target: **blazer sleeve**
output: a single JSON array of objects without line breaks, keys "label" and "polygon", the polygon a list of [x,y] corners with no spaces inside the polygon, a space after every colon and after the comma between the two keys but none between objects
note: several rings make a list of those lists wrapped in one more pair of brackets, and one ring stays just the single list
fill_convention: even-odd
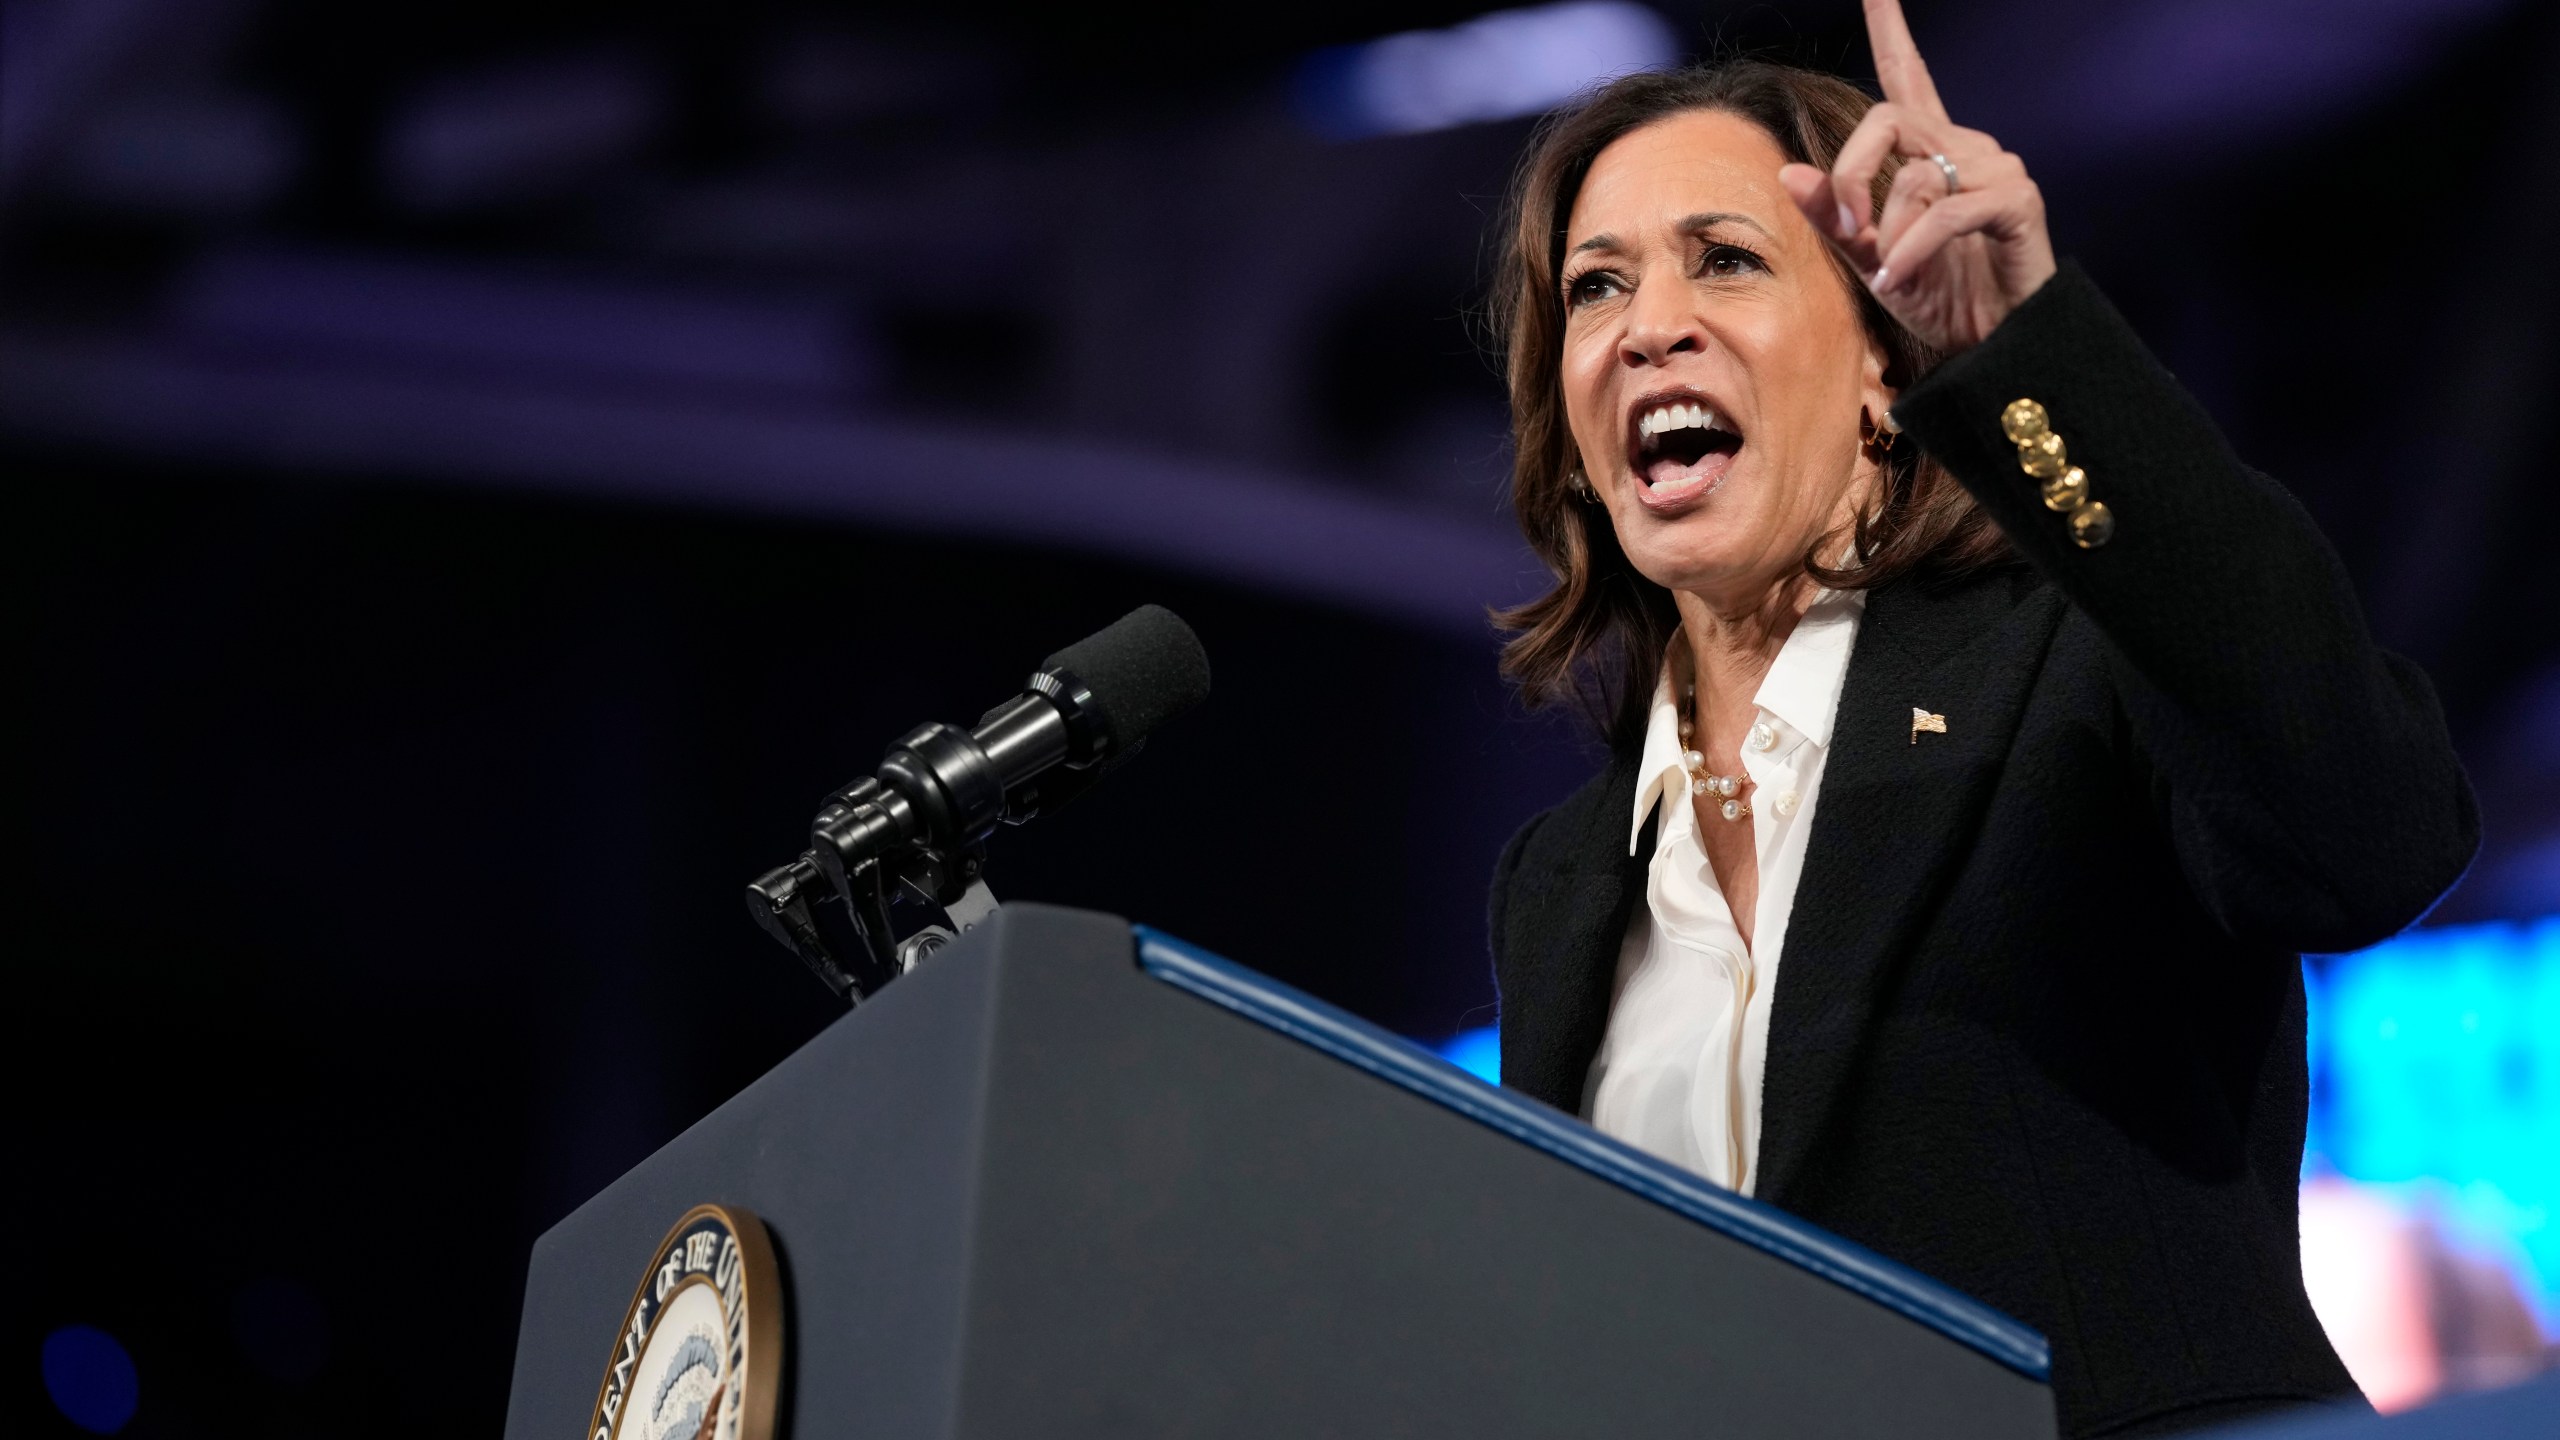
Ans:
[{"label": "blazer sleeve", "polygon": [[[2152,355],[2085,274],[2069,263],[1979,346],[1954,358],[1896,400],[1895,419],[1966,486],[2012,541],[2102,632],[2129,733],[2150,776],[2178,862],[2198,897],[2232,934],[2296,950],[2339,951],[2374,943],[2421,917],[2461,875],[2479,848],[2478,812],[2429,681],[2416,665],[2374,644],[2341,563],[2304,509],[2276,483],[2242,465],[2208,415]],[[2113,524],[2102,544],[2077,544],[2066,516],[2050,508],[2002,426],[2003,409],[2021,398],[2038,401]]]}]

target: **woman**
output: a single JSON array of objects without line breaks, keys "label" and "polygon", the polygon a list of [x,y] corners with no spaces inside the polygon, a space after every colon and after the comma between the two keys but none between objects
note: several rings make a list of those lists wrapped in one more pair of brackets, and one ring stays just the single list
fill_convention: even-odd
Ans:
[{"label": "woman", "polygon": [[2476,848],[2476,810],[2423,675],[2372,645],[2333,553],[2291,498],[2245,466],[2080,272],[2053,259],[2037,191],[2019,158],[1946,117],[1892,0],[1868,0],[1883,104],[1832,78],[1753,62],[1621,80],[1545,128],[1520,172],[1503,282],[1522,526],[1559,578],[1553,593],[1511,614],[1505,666],[1531,700],[1596,699],[1613,752],[1601,774],[1509,844],[1491,897],[1506,1083],[1979,1296],[2047,1333],[2064,1433],[2150,1435],[2355,1393],[2304,1298],[2295,1219],[2307,1090],[2298,952],[2360,948],[2412,923],[2457,879]]}]

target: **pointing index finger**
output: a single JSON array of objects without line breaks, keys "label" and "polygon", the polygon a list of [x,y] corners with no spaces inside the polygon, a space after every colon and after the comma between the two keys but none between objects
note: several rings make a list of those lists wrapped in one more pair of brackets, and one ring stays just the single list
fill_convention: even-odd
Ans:
[{"label": "pointing index finger", "polygon": [[1939,119],[1948,118],[1928,71],[1914,44],[1899,0],[1864,0],[1864,9],[1877,76],[1885,98]]}]

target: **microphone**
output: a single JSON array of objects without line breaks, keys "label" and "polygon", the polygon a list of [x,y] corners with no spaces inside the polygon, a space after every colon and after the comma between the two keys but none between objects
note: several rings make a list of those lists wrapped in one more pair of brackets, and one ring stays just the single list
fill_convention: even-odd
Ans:
[{"label": "microphone", "polygon": [[[994,904],[980,881],[982,844],[998,823],[1020,824],[1062,806],[1137,753],[1150,733],[1206,698],[1210,677],[1205,653],[1191,628],[1166,608],[1149,604],[1045,660],[1016,697],[992,709],[970,730],[932,722],[908,732],[892,746],[874,773],[834,792],[813,821],[810,851],[750,883],[746,902],[757,923],[804,960],[830,988],[852,1000],[910,966],[933,942],[913,952],[890,941],[887,879],[915,897],[941,906],[964,929]],[[835,963],[808,908],[811,895],[843,902],[878,972],[873,984],[861,983]]]},{"label": "microphone", "polygon": [[[814,849],[830,875],[920,840],[953,851],[985,838],[1001,818],[1018,824],[1059,805],[1132,756],[1157,726],[1199,704],[1209,689],[1208,659],[1191,628],[1164,607],[1149,605],[1049,657],[1028,681],[1025,693],[987,713],[971,732],[934,722],[911,731],[893,746],[875,774],[839,792],[813,825]],[[1036,787],[1030,783],[1058,765],[1089,773],[1065,785]]]}]

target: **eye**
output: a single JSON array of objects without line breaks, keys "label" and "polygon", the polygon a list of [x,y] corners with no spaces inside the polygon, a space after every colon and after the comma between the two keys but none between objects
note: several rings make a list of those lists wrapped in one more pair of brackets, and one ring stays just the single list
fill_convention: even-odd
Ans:
[{"label": "eye", "polygon": [[1702,253],[1698,274],[1707,277],[1728,277],[1767,270],[1765,263],[1758,254],[1743,246],[1727,243],[1709,243]]},{"label": "eye", "polygon": [[1568,310],[1577,309],[1588,303],[1613,298],[1623,293],[1625,288],[1619,276],[1607,270],[1591,270],[1567,278],[1564,284],[1565,303]]}]

